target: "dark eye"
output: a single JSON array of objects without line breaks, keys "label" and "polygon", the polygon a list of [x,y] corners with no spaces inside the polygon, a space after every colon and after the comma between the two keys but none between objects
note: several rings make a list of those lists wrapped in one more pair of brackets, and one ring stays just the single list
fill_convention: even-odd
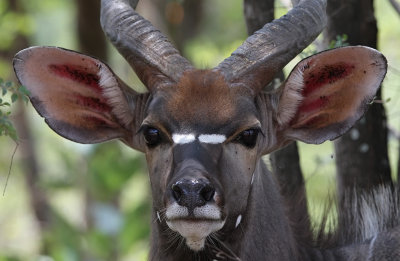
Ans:
[{"label": "dark eye", "polygon": [[259,132],[261,132],[257,129],[253,128],[249,129],[248,129],[242,132],[237,136],[235,140],[239,143],[249,148],[253,148],[255,146]]},{"label": "dark eye", "polygon": [[150,147],[153,147],[157,145],[161,142],[161,135],[159,130],[155,128],[151,127],[146,127],[145,129],[144,127],[143,133],[145,140],[146,144]]}]

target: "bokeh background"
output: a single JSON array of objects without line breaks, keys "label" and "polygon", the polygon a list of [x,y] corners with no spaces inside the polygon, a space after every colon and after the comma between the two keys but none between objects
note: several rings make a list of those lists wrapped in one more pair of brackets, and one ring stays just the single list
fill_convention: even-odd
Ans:
[{"label": "bokeh background", "polygon": [[[0,247],[0,261],[35,260],[41,261],[62,260],[146,260],[149,244],[150,223],[154,222],[150,217],[150,203],[149,181],[143,155],[128,148],[118,141],[97,145],[79,145],[62,138],[50,130],[29,104],[18,102],[11,106],[11,118],[18,131],[19,146],[13,159],[13,153],[16,143],[8,136],[0,136]],[[139,91],[145,90],[125,61],[105,39],[98,27],[98,0],[0,0],[0,78],[17,84],[13,74],[12,57],[20,49],[34,45],[58,46],[84,52],[98,57],[107,62],[120,77]],[[246,39],[247,34],[243,16],[243,4],[241,0],[201,0],[186,6],[184,1],[141,0],[137,11],[151,21],[174,41],[183,54],[199,68],[208,68],[216,65],[225,58]],[[384,83],[383,98],[389,121],[389,152],[394,180],[397,176],[399,152],[400,122],[400,17],[394,10],[387,0],[375,0],[375,13],[378,23],[378,46],[388,59],[389,69]],[[318,223],[327,197],[335,195],[335,158],[332,142],[327,142],[319,146],[299,144],[301,167],[305,176],[309,207],[314,222]],[[276,1],[276,18],[287,12],[287,1]],[[286,75],[300,58],[298,58],[285,68]],[[13,164],[7,187],[6,182],[11,162]]]}]

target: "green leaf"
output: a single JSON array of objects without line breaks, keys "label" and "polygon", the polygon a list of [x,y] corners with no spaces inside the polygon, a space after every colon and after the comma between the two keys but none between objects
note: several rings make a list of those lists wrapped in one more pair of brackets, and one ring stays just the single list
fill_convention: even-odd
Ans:
[{"label": "green leaf", "polygon": [[18,137],[15,129],[12,127],[9,131],[8,136],[12,139],[14,140],[12,141],[18,142]]},{"label": "green leaf", "polygon": [[339,47],[348,46],[349,44],[347,42],[348,38],[349,37],[345,34],[341,35],[338,35],[336,36],[336,40],[332,40],[329,45],[329,49],[337,48]]},{"label": "green leaf", "polygon": [[5,103],[0,103],[1,108],[2,107],[7,107],[5,106],[9,107],[11,105],[7,102],[3,102]]},{"label": "green leaf", "polygon": [[13,140],[17,142],[18,138],[17,137],[16,129],[13,126],[11,122],[6,118],[4,119],[3,117],[4,122],[3,120],[1,124],[0,125],[0,136],[8,136],[13,139]]},{"label": "green leaf", "polygon": [[29,90],[27,90],[25,86],[21,85],[18,90],[19,91],[21,96],[21,100],[26,103],[30,102],[29,101],[29,97],[30,93]]},{"label": "green leaf", "polygon": [[17,101],[19,96],[17,95],[19,94],[13,93],[11,97],[12,103],[16,102]]},{"label": "green leaf", "polygon": [[19,92],[23,95],[29,96],[30,94],[30,93],[26,87],[22,85],[21,85],[18,90],[19,90]]},{"label": "green leaf", "polygon": [[6,87],[9,88],[13,86],[13,83],[9,81],[8,80],[5,84]]},{"label": "green leaf", "polygon": [[[29,91],[23,86],[15,84],[11,81],[4,81],[4,79],[0,78],[0,86],[1,90],[0,101],[0,107],[11,107],[11,103],[15,103],[19,99],[27,103],[29,99],[28,100]],[[1,110],[0,111],[0,136],[7,136],[11,138],[16,142],[18,138],[16,131],[12,123],[9,118],[11,114],[10,110],[6,112]],[[9,93],[11,93],[11,102],[7,102],[4,97]]]}]

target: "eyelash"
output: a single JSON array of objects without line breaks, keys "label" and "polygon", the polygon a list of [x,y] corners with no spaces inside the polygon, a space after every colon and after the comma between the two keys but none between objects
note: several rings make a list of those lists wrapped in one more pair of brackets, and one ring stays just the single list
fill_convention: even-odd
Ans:
[{"label": "eyelash", "polygon": [[261,130],[258,128],[249,128],[251,129],[247,129],[238,134],[234,140],[235,142],[239,143],[248,148],[253,148],[256,144],[258,137],[259,133],[261,133]]},{"label": "eyelash", "polygon": [[148,147],[154,147],[158,145],[162,142],[162,136],[160,131],[156,128],[149,126],[143,126],[140,131],[142,132],[146,143]]}]

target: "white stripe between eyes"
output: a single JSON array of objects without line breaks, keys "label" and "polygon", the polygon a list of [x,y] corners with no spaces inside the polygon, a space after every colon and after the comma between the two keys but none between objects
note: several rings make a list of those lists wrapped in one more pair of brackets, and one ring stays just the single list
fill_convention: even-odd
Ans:
[{"label": "white stripe between eyes", "polygon": [[[201,143],[214,144],[218,144],[222,143],[226,140],[226,136],[225,135],[217,134],[203,134],[199,135],[198,139]],[[196,136],[193,134],[174,134],[173,133],[172,138],[175,144],[185,144],[193,142],[196,140]]]},{"label": "white stripe between eyes", "polygon": [[172,138],[174,142],[174,143],[179,144],[183,144],[190,143],[194,141],[195,141],[195,135],[193,134],[174,134],[173,133]]},{"label": "white stripe between eyes", "polygon": [[217,134],[201,134],[199,137],[199,141],[203,143],[215,144],[219,144],[224,142],[226,140],[226,136],[225,135]]}]

